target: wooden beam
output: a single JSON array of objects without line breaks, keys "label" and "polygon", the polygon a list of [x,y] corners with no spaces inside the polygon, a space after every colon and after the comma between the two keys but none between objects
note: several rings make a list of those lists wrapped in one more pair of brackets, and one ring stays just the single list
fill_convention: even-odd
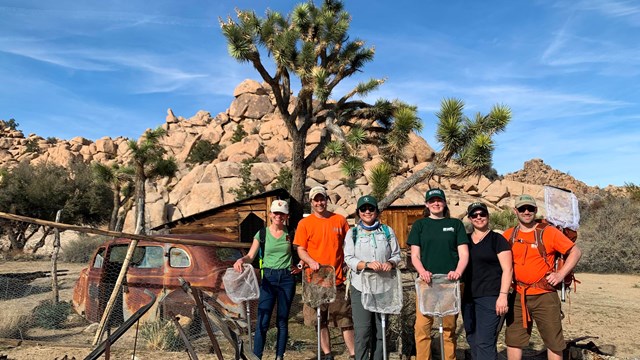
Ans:
[{"label": "wooden beam", "polygon": [[133,240],[142,240],[154,242],[190,245],[216,247],[248,248],[252,245],[250,243],[215,241],[165,237],[161,235],[153,235],[155,236],[126,233],[81,226],[67,224],[38,219],[8,213],[0,212],[0,218],[13,221],[25,222],[34,224],[44,226],[83,233],[88,233],[113,237],[118,238],[125,238]]}]

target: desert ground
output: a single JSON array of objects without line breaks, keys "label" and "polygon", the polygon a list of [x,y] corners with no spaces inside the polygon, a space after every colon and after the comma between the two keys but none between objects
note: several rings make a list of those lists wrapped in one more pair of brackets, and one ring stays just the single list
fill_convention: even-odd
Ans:
[{"label": "desert ground", "polygon": [[[640,359],[640,328],[637,324],[640,311],[640,275],[608,275],[580,273],[575,276],[582,282],[577,287],[577,292],[571,292],[563,307],[566,316],[563,324],[567,340],[588,336],[583,342],[592,341],[604,352],[622,359]],[[92,351],[90,344],[95,330],[76,317],[70,317],[68,327],[54,332],[41,329],[31,329],[17,336],[18,340],[0,339],[0,359],[3,355],[10,359],[41,359],[84,358]],[[46,278],[33,281],[33,289],[17,297],[1,297],[8,289],[0,289],[0,323],[6,323],[13,319],[20,319],[20,315],[26,315],[41,301],[51,297],[49,292],[32,290],[46,287],[50,279]],[[45,261],[4,262],[0,263],[0,274],[46,270],[50,269],[50,263]],[[68,274],[60,279],[60,299],[70,301],[74,282],[83,264],[60,264],[57,268],[68,270]],[[133,353],[135,333],[130,330],[118,343],[114,344],[111,357],[115,359],[130,359]],[[167,360],[190,358],[186,352],[163,352],[146,350],[142,344],[138,342],[135,355],[137,359],[156,359],[160,357]],[[287,351],[286,359],[315,359],[315,344],[300,341],[301,346]],[[290,327],[290,338],[314,338],[314,330],[293,322]],[[194,342],[199,359],[216,359],[215,355],[207,353],[208,342],[205,337]],[[530,350],[525,353],[528,359],[540,358],[541,344],[534,336]],[[334,343],[338,360],[347,359],[340,337],[335,332]],[[233,353],[229,344],[221,343],[225,358],[233,358]],[[459,343],[461,350],[466,347],[463,331],[459,330]],[[504,344],[500,338],[498,345],[504,359]],[[273,350],[266,350],[264,358],[273,357]],[[392,353],[390,359],[400,359],[400,354]]]}]

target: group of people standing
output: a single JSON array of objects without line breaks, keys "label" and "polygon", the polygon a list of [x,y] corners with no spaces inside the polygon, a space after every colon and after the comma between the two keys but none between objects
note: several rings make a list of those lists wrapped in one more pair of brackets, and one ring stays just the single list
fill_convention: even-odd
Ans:
[{"label": "group of people standing", "polygon": [[[548,359],[561,359],[565,345],[562,333],[560,303],[557,293],[548,287],[558,285],[576,265],[581,255],[580,249],[552,225],[541,235],[549,258],[560,252],[566,256],[565,264],[559,271],[549,267],[536,248],[537,206],[534,198],[529,195],[517,196],[514,211],[518,218],[518,226],[509,229],[502,235],[489,229],[489,208],[479,201],[468,205],[467,214],[474,230],[468,235],[461,220],[450,217],[445,194],[441,189],[430,189],[425,195],[426,216],[413,224],[407,242],[411,247],[411,261],[421,280],[430,283],[434,274],[445,274],[448,280],[461,282],[463,323],[472,359],[497,359],[496,341],[501,320],[506,317],[506,336],[508,359],[521,359],[523,348],[528,346],[534,321],[546,346]],[[277,329],[276,360],[282,360],[288,335],[287,323],[295,286],[293,275],[298,269],[292,262],[293,250],[312,272],[324,265],[331,265],[335,267],[337,296],[334,302],[320,307],[320,346],[326,360],[333,360],[328,325],[340,328],[350,357],[357,360],[383,360],[381,315],[364,309],[362,302],[362,271],[387,272],[396,268],[400,260],[400,248],[393,229],[380,222],[377,200],[368,194],[357,201],[356,225],[350,228],[345,217],[327,210],[328,194],[323,186],[310,189],[311,214],[299,222],[293,239],[294,251],[286,226],[288,207],[286,201],[278,200],[272,203],[262,262],[263,276],[253,352],[261,359],[271,314],[277,301]],[[422,314],[416,300],[416,319],[415,323],[416,359],[431,359],[431,332],[435,318]],[[448,359],[455,359],[457,314],[443,317],[444,356]],[[233,266],[240,272],[243,263],[251,263],[262,247],[258,233],[248,253]],[[316,321],[316,310],[305,305],[303,311],[305,325],[312,326]]]}]

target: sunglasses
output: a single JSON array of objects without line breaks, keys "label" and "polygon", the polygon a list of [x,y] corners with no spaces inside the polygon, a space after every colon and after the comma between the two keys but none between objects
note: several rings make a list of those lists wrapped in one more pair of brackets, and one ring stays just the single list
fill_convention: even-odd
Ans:
[{"label": "sunglasses", "polygon": [[359,209],[359,211],[364,213],[365,212],[369,211],[370,212],[374,212],[376,211],[376,207],[369,205],[364,205],[366,206],[361,206]]},{"label": "sunglasses", "polygon": [[536,207],[529,205],[525,205],[518,207],[517,210],[519,213],[523,213],[526,211],[530,211],[528,212],[532,213],[536,211]]},{"label": "sunglasses", "polygon": [[488,214],[487,212],[479,211],[481,212],[476,212],[470,215],[469,214],[469,218],[473,219],[480,218],[485,218],[489,215]]}]

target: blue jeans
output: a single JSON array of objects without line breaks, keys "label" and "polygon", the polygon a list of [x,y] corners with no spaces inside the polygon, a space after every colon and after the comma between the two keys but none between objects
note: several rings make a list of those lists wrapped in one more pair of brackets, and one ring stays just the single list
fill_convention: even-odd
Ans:
[{"label": "blue jeans", "polygon": [[272,269],[264,268],[260,291],[256,329],[254,339],[254,353],[258,358],[262,358],[267,333],[273,309],[277,301],[277,335],[276,356],[283,356],[285,351],[288,337],[288,319],[292,302],[295,292],[295,280],[289,269]]},{"label": "blue jeans", "polygon": [[469,344],[473,360],[494,360],[498,358],[496,345],[497,339],[496,331],[501,317],[496,314],[496,307],[497,296],[487,296],[485,297],[477,297],[463,302],[463,318],[467,341]]}]

